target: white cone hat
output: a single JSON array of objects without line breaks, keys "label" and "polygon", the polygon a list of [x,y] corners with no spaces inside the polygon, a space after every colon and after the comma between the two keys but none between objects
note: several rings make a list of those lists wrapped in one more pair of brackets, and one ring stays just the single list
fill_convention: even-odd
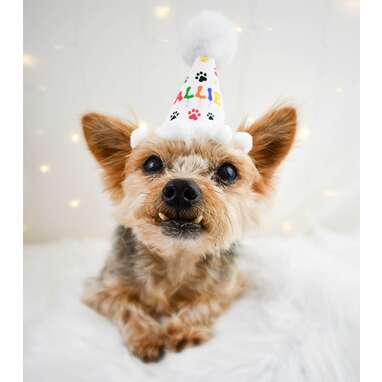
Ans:
[{"label": "white cone hat", "polygon": [[134,131],[131,138],[131,146],[135,147],[149,136],[156,135],[162,138],[191,142],[196,140],[211,139],[225,144],[234,146],[248,153],[252,147],[252,138],[249,134],[242,132],[236,132],[225,124],[225,116],[222,93],[221,93],[218,75],[218,70],[221,66],[232,58],[235,52],[237,43],[237,33],[232,25],[221,15],[207,11],[188,23],[185,30],[182,47],[185,60],[192,66],[180,89],[175,96],[169,113],[164,123],[152,131],[150,129],[141,127]]}]

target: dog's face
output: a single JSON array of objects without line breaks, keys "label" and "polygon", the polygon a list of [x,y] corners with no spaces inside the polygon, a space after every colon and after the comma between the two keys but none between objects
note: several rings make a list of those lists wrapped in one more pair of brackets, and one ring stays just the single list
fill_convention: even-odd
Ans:
[{"label": "dog's face", "polygon": [[253,136],[253,148],[249,154],[211,141],[186,143],[155,138],[148,140],[132,150],[130,146],[130,136],[134,127],[122,123],[115,119],[96,114],[88,114],[83,117],[83,127],[88,146],[105,171],[106,188],[111,192],[116,207],[115,216],[122,225],[131,227],[139,240],[155,252],[163,256],[170,256],[183,251],[198,256],[217,253],[229,248],[231,244],[241,237],[242,233],[256,222],[260,198],[267,193],[274,171],[290,149],[296,131],[296,114],[294,108],[284,107],[272,111],[247,128],[241,127]]}]

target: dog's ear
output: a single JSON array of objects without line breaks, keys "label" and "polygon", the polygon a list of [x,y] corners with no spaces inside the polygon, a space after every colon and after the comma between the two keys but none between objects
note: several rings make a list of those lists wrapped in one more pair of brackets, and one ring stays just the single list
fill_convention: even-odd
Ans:
[{"label": "dog's ear", "polygon": [[273,109],[249,126],[240,128],[240,130],[249,132],[253,139],[253,146],[249,154],[254,161],[255,165],[261,176],[262,180],[253,187],[259,192],[264,193],[271,181],[274,172],[288,153],[294,141],[297,123],[297,116],[295,108],[287,106],[283,107],[278,107]]},{"label": "dog's ear", "polygon": [[82,116],[82,125],[85,138],[88,146],[95,158],[102,167],[105,175],[105,182],[106,190],[110,191],[113,200],[119,200],[123,195],[121,184],[125,176],[125,167],[127,157],[131,150],[130,143],[130,136],[135,126],[125,124],[114,118],[95,113],[90,113]]}]

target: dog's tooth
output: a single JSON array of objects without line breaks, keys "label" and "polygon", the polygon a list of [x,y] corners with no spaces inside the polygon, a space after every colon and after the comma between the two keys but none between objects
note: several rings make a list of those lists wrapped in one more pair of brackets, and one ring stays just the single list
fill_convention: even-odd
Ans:
[{"label": "dog's tooth", "polygon": [[158,213],[160,219],[163,221],[167,221],[168,219],[168,217],[162,213],[160,211],[159,214]]},{"label": "dog's tooth", "polygon": [[203,215],[199,215],[194,221],[195,224],[199,224],[202,220],[203,219]]}]

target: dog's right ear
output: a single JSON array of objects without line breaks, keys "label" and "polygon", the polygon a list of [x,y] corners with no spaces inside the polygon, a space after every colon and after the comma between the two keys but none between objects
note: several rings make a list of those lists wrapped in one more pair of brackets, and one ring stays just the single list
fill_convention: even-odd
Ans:
[{"label": "dog's right ear", "polygon": [[125,177],[125,167],[127,157],[131,150],[130,141],[131,134],[135,126],[125,124],[114,118],[95,113],[90,113],[82,116],[82,125],[85,138],[88,146],[95,158],[102,167],[105,175],[105,182],[106,190],[110,191],[113,200],[117,201],[123,197],[122,182]]}]

